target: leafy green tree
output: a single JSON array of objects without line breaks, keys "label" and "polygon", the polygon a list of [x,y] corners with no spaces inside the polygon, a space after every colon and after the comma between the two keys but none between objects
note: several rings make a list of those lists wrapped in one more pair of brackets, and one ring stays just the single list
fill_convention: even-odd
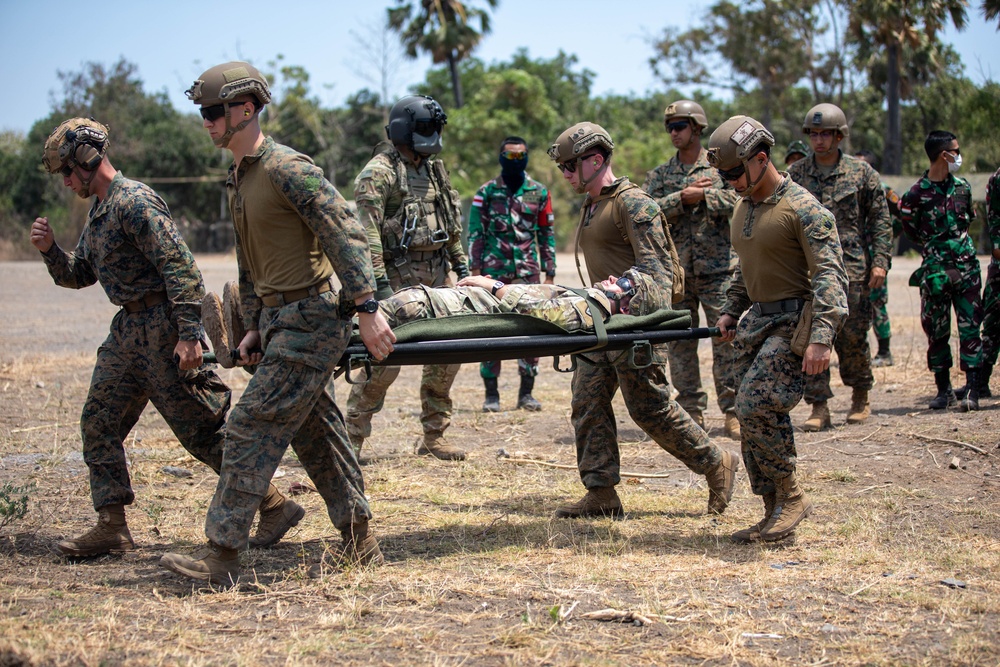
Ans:
[{"label": "leafy green tree", "polygon": [[[868,63],[879,57],[881,50],[885,51],[885,92],[887,112],[883,173],[898,174],[902,166],[903,150],[900,102],[903,97],[904,65],[913,63],[916,58],[921,59],[928,73],[933,75],[941,70],[941,45],[937,35],[949,21],[960,31],[966,26],[968,0],[842,0],[850,13],[849,33],[858,52],[859,61]],[[904,59],[907,47],[912,57]]]},{"label": "leafy green tree", "polygon": [[[397,6],[387,9],[390,27],[398,33],[409,57],[416,58],[419,51],[428,52],[435,64],[447,63],[452,79],[452,87],[456,108],[462,108],[464,101],[458,63],[469,56],[482,39],[491,29],[488,11],[477,7],[468,7],[468,3],[457,0],[419,0],[419,5],[413,0],[397,0]],[[496,8],[500,0],[484,0],[490,9]],[[478,20],[478,29],[471,24]]]}]

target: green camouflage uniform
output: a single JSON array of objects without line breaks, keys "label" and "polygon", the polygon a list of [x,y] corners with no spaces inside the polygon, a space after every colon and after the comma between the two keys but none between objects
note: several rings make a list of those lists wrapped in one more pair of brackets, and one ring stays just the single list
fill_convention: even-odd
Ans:
[{"label": "green camouflage uniform", "polygon": [[[878,173],[865,161],[844,154],[838,148],[839,160],[828,173],[817,164],[814,155],[801,159],[789,167],[788,174],[796,182],[804,187],[834,214],[849,280],[848,299],[849,314],[834,343],[839,363],[840,374],[844,385],[867,392],[874,385],[868,332],[872,324],[872,305],[868,287],[872,266],[890,270],[892,227],[885,196]],[[834,397],[830,387],[830,370],[806,378],[804,395],[808,405]]]},{"label": "green camouflage uniform", "polygon": [[913,242],[922,245],[923,263],[910,279],[910,286],[919,286],[921,298],[921,323],[929,342],[927,355],[928,369],[935,373],[949,369],[954,365],[949,342],[951,329],[951,307],[955,308],[960,344],[960,366],[963,371],[979,368],[982,355],[980,327],[983,316],[981,289],[981,266],[968,231],[975,212],[972,201],[971,187],[966,180],[951,174],[942,182],[931,181],[926,173],[901,199],[900,207],[903,229]]},{"label": "green camouflage uniform", "polygon": [[[983,299],[984,316],[982,322],[983,365],[995,366],[1000,349],[1000,260],[991,258],[987,274],[987,279]],[[986,194],[987,216],[986,222],[991,242],[991,249],[1000,249],[1000,168],[989,178]]]},{"label": "green camouflage uniform", "polygon": [[[891,338],[891,323],[887,308],[888,300],[888,278],[881,287],[872,289],[869,296],[873,310],[873,329],[877,339],[883,340]],[[899,208],[899,197],[887,183],[881,181],[881,186],[885,195],[891,221],[893,239],[899,236],[902,230]]]},{"label": "green camouflage uniform", "polygon": [[[511,193],[501,175],[483,185],[474,196],[469,216],[470,271],[489,276],[508,284],[525,283],[538,284],[542,273],[553,278],[556,272],[555,233],[551,199],[546,187],[525,175],[524,181],[515,193]],[[519,375],[533,377],[538,375],[538,357],[518,360]],[[489,361],[479,364],[482,378],[495,378],[500,375],[501,361]]]},{"label": "green camouflage uniform", "polygon": [[[737,388],[736,410],[741,426],[743,457],[754,494],[775,493],[775,482],[794,472],[797,463],[794,433],[789,413],[803,396],[802,357],[791,351],[790,340],[800,317],[798,311],[763,316],[750,307],[755,302],[768,303],[786,298],[812,299],[813,316],[810,342],[831,346],[841,324],[848,314],[846,292],[848,280],[834,218],[809,192],[785,175],[773,194],[758,204],[746,198],[737,203],[732,220],[732,238],[737,252],[753,249],[764,259],[754,265],[744,264],[742,257],[729,290],[723,312],[740,319],[734,344]],[[800,270],[799,284],[792,293],[748,293],[746,276],[758,278],[771,266],[797,266]],[[770,215],[779,205],[787,207],[798,221],[786,227],[771,224]]]},{"label": "green camouflage uniform", "polygon": [[89,468],[91,492],[95,509],[114,504],[130,504],[134,501],[123,443],[148,402],[152,402],[187,451],[218,473],[221,466],[225,415],[230,403],[230,389],[208,369],[181,370],[172,358],[178,339],[193,341],[203,338],[200,315],[201,301],[205,293],[202,277],[163,200],[148,186],[125,178],[116,173],[104,198],[93,206],[76,249],[68,254],[54,244],[43,256],[49,272],[57,285],[77,289],[99,282],[113,304],[120,306],[164,291],[169,300],[131,314],[122,309],[113,318],[108,338],[101,344],[80,422],[84,459]]},{"label": "green camouflage uniform", "polygon": [[[620,386],[625,405],[635,423],[662,448],[680,460],[695,473],[703,474],[720,463],[722,452],[670,395],[670,387],[666,377],[662,346],[655,346],[652,359],[636,358],[637,365],[649,362],[644,368],[631,368],[620,353],[600,352],[587,355],[604,366],[579,363],[573,375],[571,421],[574,427],[579,471],[584,485],[589,489],[618,485],[620,481],[620,452],[617,439],[617,422],[611,401]],[[673,274],[668,253],[667,231],[662,224],[659,206],[639,187],[631,187],[627,178],[621,178],[603,189],[596,199],[586,198],[581,213],[579,246],[583,251],[591,281],[595,283],[611,275],[620,276],[631,267],[649,276],[663,292],[662,301],[669,304]]]},{"label": "green camouflage uniform", "polygon": [[[644,189],[655,200],[665,215],[685,273],[685,293],[682,301],[673,305],[677,308],[691,310],[692,326],[699,327],[699,306],[704,309],[706,320],[713,323],[718,320],[737,261],[730,242],[729,221],[737,195],[707,162],[707,151],[702,149],[695,164],[683,165],[676,155],[647,174]],[[688,412],[705,412],[709,398],[702,387],[698,354],[698,339],[672,342],[667,345],[671,380],[678,391],[677,402]],[[735,400],[732,372],[733,349],[730,343],[716,337],[711,339],[713,358],[713,375],[718,404],[723,413],[733,412]],[[701,177],[712,178],[713,184],[704,191],[705,199],[692,206],[682,205],[680,191]]]},{"label": "green camouflage uniform", "polygon": [[[491,314],[514,313],[534,317],[556,324],[568,332],[593,331],[593,317],[587,300],[568,288],[545,284],[507,285],[502,300],[492,295],[489,290],[477,287],[433,288],[422,286],[404,289],[381,301],[379,307],[392,328],[408,322],[465,314]],[[602,307],[602,321],[607,321],[610,314],[610,302],[601,290],[589,288],[585,292]]]},{"label": "green camouflage uniform", "polygon": [[[365,233],[345,201],[309,158],[267,138],[256,152],[230,167],[227,191],[236,234],[240,287],[246,329],[259,330],[264,356],[229,417],[223,465],[218,486],[207,515],[206,534],[214,544],[236,550],[246,546],[253,516],[289,443],[324,502],[333,525],[341,532],[371,517],[360,469],[332,394],[325,388],[349,340],[350,321],[340,315],[337,291],[328,291],[273,307],[265,306],[258,291],[265,278],[273,279],[273,268],[249,265],[248,245],[271,247],[269,262],[297,267],[325,267],[307,285],[317,284],[336,272],[346,302],[375,289]],[[312,249],[308,252],[292,249],[306,245]],[[257,275],[267,269],[271,276]],[[289,291],[307,286],[289,286]]]},{"label": "green camouflage uniform", "polygon": [[[355,196],[359,217],[367,232],[376,279],[381,286],[387,280],[393,291],[422,284],[433,287],[453,285],[448,272],[452,266],[467,266],[467,259],[461,244],[462,218],[448,219],[444,212],[442,197],[451,197],[455,211],[461,212],[457,194],[446,183],[447,192],[439,193],[430,176],[433,160],[424,160],[419,169],[394,149],[374,156],[355,180]],[[450,389],[460,368],[459,364],[424,366],[420,386],[422,428],[426,437],[439,437],[450,425],[453,402],[450,396]],[[367,383],[352,386],[348,401],[347,428],[354,438],[370,437],[372,416],[382,409],[387,391],[400,373],[400,366],[378,366]],[[408,219],[415,222],[414,237],[405,253],[400,252],[401,224]]]}]

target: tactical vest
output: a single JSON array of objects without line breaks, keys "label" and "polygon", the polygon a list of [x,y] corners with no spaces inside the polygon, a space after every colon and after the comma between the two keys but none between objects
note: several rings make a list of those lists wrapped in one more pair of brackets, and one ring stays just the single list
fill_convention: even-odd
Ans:
[{"label": "tactical vest", "polygon": [[398,204],[393,201],[387,202],[381,234],[385,259],[390,262],[409,252],[423,253],[441,251],[449,240],[449,223],[447,206],[442,206],[443,198],[449,196],[450,183],[440,184],[435,176],[435,160],[426,160],[420,169],[408,170],[402,156],[394,149],[387,153],[391,156],[396,172],[396,178],[401,199]]}]

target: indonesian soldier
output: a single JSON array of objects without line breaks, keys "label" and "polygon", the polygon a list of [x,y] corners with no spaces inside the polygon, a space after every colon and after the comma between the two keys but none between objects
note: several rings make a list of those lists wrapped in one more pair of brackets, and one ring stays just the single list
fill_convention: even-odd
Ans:
[{"label": "indonesian soldier", "polygon": [[[453,269],[460,278],[468,275],[467,259],[461,241],[462,219],[460,202],[442,162],[434,158],[442,149],[442,132],[447,117],[439,104],[429,96],[411,95],[402,98],[392,106],[386,131],[389,141],[376,145],[375,154],[355,180],[355,197],[359,216],[366,229],[380,299],[402,288],[423,284],[433,287],[452,284],[449,272]],[[451,421],[452,402],[450,390],[461,365],[425,365],[420,384],[422,437],[417,443],[416,453],[447,460],[465,460],[465,451],[447,442],[443,436]],[[370,437],[372,416],[382,409],[387,391],[402,369],[397,366],[376,367],[367,383],[353,386],[348,401],[347,426],[355,452],[360,452],[365,438]]]},{"label": "indonesian soldier", "polygon": [[732,217],[732,240],[740,261],[718,324],[725,339],[735,341],[738,386],[736,407],[742,427],[742,451],[753,493],[763,498],[764,516],[757,524],[732,534],[734,542],[775,541],[791,536],[799,522],[810,514],[812,505],[799,484],[793,426],[788,414],[802,397],[804,377],[828,370],[833,341],[848,312],[846,293],[848,282],[834,217],[805,189],[777,171],[770,156],[774,136],[755,119],[735,115],[713,132],[709,144],[709,159],[740,196]]},{"label": "indonesian soldier", "polygon": [[[810,108],[803,121],[803,131],[809,138],[813,151],[811,156],[795,163],[788,170],[789,176],[809,191],[834,214],[850,282],[848,293],[849,315],[834,343],[843,383],[852,389],[852,402],[847,418],[849,424],[863,423],[870,415],[869,392],[874,383],[868,335],[872,322],[871,290],[883,287],[890,264],[892,240],[891,220],[878,173],[866,162],[844,154],[839,145],[849,133],[846,117],[842,110],[833,104],[823,103]],[[832,424],[827,401],[832,397],[829,368],[805,380],[805,401],[812,406],[811,415],[802,426],[805,431],[819,431]]]},{"label": "indonesian soldier", "polygon": [[[80,420],[84,457],[89,469],[92,499],[99,516],[97,525],[82,536],[57,543],[56,550],[69,557],[85,557],[135,549],[125,517],[125,507],[134,501],[123,443],[148,403],[152,402],[185,449],[216,472],[220,471],[226,412],[230,404],[230,390],[215,373],[202,365],[200,302],[205,293],[201,275],[163,200],[148,186],[126,178],[114,168],[108,156],[109,129],[93,119],[75,118],[62,122],[46,139],[42,161],[48,173],[60,173],[64,184],[84,199],[97,196],[76,249],[70,254],[57,247],[47,218],[37,218],[31,228],[30,241],[41,253],[50,274],[58,285],[79,290],[99,281],[112,303],[122,308],[112,321],[110,334],[99,349],[90,388]],[[267,546],[278,541],[302,516],[303,509],[269,485],[254,546]]]},{"label": "indonesian soldier", "polygon": [[[552,283],[556,272],[555,240],[552,205],[548,190],[540,183],[527,176],[526,171],[529,159],[527,142],[522,138],[510,135],[501,142],[499,160],[501,172],[498,177],[484,184],[475,195],[469,217],[470,268],[472,275],[485,275],[508,284],[529,283]],[[541,410],[541,403],[532,394],[535,378],[538,373],[538,357],[518,360],[520,383],[516,408],[531,411]],[[485,387],[484,412],[498,412],[500,408],[498,381],[501,365],[499,361],[481,362],[480,371]]]},{"label": "indonesian soldier", "polygon": [[[239,551],[246,546],[252,515],[289,443],[325,504],[329,517],[343,538],[342,548],[336,555],[341,563],[380,564],[383,560],[377,541],[369,528],[370,511],[359,466],[348,439],[342,416],[326,386],[350,338],[350,313],[357,309],[362,340],[378,360],[391,353],[394,337],[372,297],[375,286],[365,232],[346,203],[311,160],[263,135],[258,116],[271,97],[266,79],[248,62],[230,62],[207,69],[186,94],[200,108],[203,124],[217,147],[228,149],[234,157],[225,187],[235,232],[240,294],[246,334],[238,345],[240,364],[256,364],[256,370],[229,416],[220,479],[206,517],[207,549],[192,557],[170,553],[163,555],[159,565],[186,577],[222,586],[238,580],[240,573]],[[335,272],[342,288],[339,295],[330,282]]]},{"label": "indonesian soldier", "polygon": [[[708,511],[723,513],[731,498],[739,458],[713,444],[703,429],[670,396],[662,350],[657,348],[646,358],[634,364],[611,352],[594,356],[607,365],[579,364],[573,373],[571,421],[575,432],[578,468],[587,493],[580,501],[558,508],[555,517],[620,516],[624,509],[614,487],[620,482],[620,454],[612,400],[619,387],[631,418],[658,444],[694,472],[706,477],[709,493]],[[578,248],[582,249],[592,284],[609,275],[619,276],[631,267],[650,277],[662,293],[660,302],[670,304],[675,267],[671,259],[669,234],[659,207],[651,197],[625,177],[616,179],[610,166],[615,143],[602,127],[589,121],[571,126],[559,136],[548,152],[572,187],[585,197],[577,234]],[[647,362],[642,368],[632,367]]]},{"label": "indonesian soldier", "polygon": [[[981,294],[981,266],[968,231],[975,214],[970,183],[956,175],[962,164],[960,145],[954,133],[935,129],[925,139],[925,150],[931,166],[901,199],[900,207],[903,230],[914,242],[922,245],[923,260],[920,268],[911,276],[909,284],[920,288],[922,327],[928,339],[927,361],[929,370],[934,373],[937,393],[928,406],[934,410],[958,405],[963,411],[978,410],[979,372],[983,352],[980,329],[983,313]],[[952,307],[955,311],[959,336],[960,368],[965,371],[968,391],[959,404],[949,380],[953,361],[950,340]]]},{"label": "indonesian soldier", "polygon": [[805,142],[798,140],[794,140],[788,144],[784,158],[784,162],[787,168],[788,167],[809,155],[809,149]]},{"label": "indonesian soldier", "polygon": [[[701,136],[709,124],[701,106],[691,100],[680,100],[666,107],[664,115],[665,127],[677,152],[671,159],[647,174],[644,189],[658,204],[665,215],[685,273],[685,297],[675,306],[692,311],[692,326],[698,326],[700,305],[708,322],[717,322],[737,260],[729,238],[729,220],[736,197],[735,192],[724,183],[707,161],[707,153],[701,144]],[[669,343],[667,347],[671,380],[678,391],[677,401],[703,429],[705,412],[709,397],[702,388],[697,339]],[[740,440],[740,427],[734,411],[735,397],[732,379],[732,345],[718,337],[712,339],[713,374],[718,404],[725,417],[725,432],[731,439]]]},{"label": "indonesian soldier", "polygon": [[1000,168],[989,179],[986,192],[986,223],[992,247],[983,299],[984,315],[982,322],[982,337],[983,351],[982,362],[978,376],[979,398],[992,397],[989,382],[1000,351]]}]

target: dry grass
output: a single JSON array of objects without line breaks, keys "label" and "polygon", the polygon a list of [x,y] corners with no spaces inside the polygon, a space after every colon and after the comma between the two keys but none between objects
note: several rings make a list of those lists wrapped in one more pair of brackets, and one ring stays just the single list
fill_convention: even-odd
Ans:
[{"label": "dry grass", "polygon": [[[918,334],[894,340],[898,366],[879,371],[870,423],[799,436],[800,467],[817,511],[786,545],[742,546],[730,543],[728,534],[757,520],[760,509],[742,477],[735,502],[722,518],[705,515],[705,484],[644,438],[617,403],[625,469],[667,477],[629,479],[618,488],[629,514],[625,520],[551,520],[554,507],[583,493],[575,471],[497,459],[497,450],[564,464],[574,461],[567,378],[546,367],[537,385],[544,412],[482,414],[478,369],[466,365],[458,378],[452,439],[470,448],[470,461],[451,464],[410,455],[418,429],[417,368],[405,369],[367,447],[380,458],[364,470],[387,566],[310,579],[306,572],[337,539],[316,493],[299,496],[307,517],[275,547],[243,554],[244,584],[227,591],[200,590],[157,568],[162,552],[199,545],[214,478],[184,454],[153,409],[147,411],[127,444],[137,498],[128,519],[139,549],[127,555],[69,563],[49,552],[49,543],[87,528],[93,518],[76,422],[89,380],[93,353],[15,353],[0,340],[0,481],[36,482],[30,515],[0,535],[0,664],[255,665],[259,664],[492,665],[995,665],[1000,663],[1000,535],[997,411],[992,400],[976,415],[923,411],[930,393],[917,326],[904,310],[893,325]],[[610,608],[647,617],[650,625],[587,620],[584,614]],[[281,489],[309,480],[290,454],[275,481]],[[516,375],[510,363],[501,378],[503,404],[514,402]],[[851,397],[838,382],[833,407],[839,423]],[[712,405],[708,425],[721,444],[722,417]],[[176,478],[160,471],[166,464],[189,468],[194,477]],[[908,291],[894,285],[893,301],[907,308]],[[971,443],[988,452],[983,456],[948,441]],[[246,380],[238,369],[227,376],[238,389]],[[962,458],[965,469],[947,468],[953,455]],[[946,578],[963,580],[965,589],[940,584]],[[792,415],[799,424],[807,412],[801,405]]]}]

